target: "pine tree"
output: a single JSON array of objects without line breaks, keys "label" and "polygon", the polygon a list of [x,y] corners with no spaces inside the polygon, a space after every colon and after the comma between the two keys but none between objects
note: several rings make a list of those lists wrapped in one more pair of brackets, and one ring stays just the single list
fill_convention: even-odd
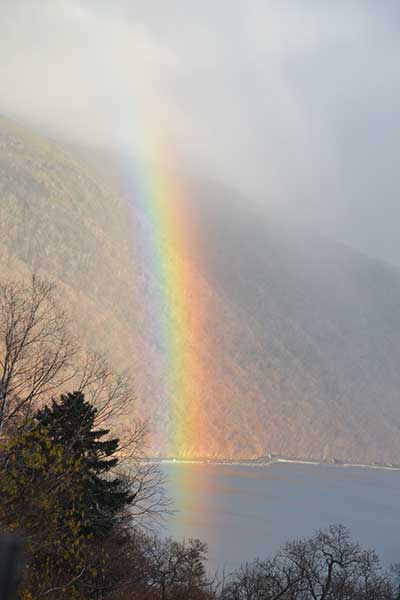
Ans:
[{"label": "pine tree", "polygon": [[109,433],[109,429],[95,429],[97,410],[90,402],[86,401],[83,393],[75,392],[60,396],[60,401],[53,400],[51,405],[37,411],[36,418],[39,425],[45,428],[54,443],[62,446],[74,459],[79,461],[81,471],[84,475],[81,510],[84,511],[87,533],[91,533],[96,538],[103,538],[109,535],[116,524],[120,522],[124,515],[124,511],[132,501],[133,497],[125,481],[120,477],[111,475],[118,462],[117,453],[119,446],[119,438],[105,439]]}]

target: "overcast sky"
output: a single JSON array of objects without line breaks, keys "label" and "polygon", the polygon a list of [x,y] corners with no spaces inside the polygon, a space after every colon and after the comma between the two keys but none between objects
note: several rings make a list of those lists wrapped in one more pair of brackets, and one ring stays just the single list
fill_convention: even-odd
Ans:
[{"label": "overcast sky", "polygon": [[237,187],[248,201],[259,202],[267,216],[274,211],[299,216],[335,237],[373,254],[400,264],[400,166],[400,2],[390,1],[312,0],[0,0],[0,112],[80,143],[121,147],[124,136],[167,140],[167,149],[177,157],[184,156],[192,170],[209,173]]}]

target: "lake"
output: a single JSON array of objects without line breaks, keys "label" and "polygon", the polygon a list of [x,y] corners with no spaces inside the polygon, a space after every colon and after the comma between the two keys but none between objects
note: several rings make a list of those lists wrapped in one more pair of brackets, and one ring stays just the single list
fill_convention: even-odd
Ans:
[{"label": "lake", "polygon": [[248,466],[202,464],[162,463],[162,469],[168,479],[167,492],[175,503],[178,512],[169,518],[164,533],[179,538],[197,537],[208,543],[210,568],[231,570],[243,562],[270,555],[288,540],[312,535],[315,529],[326,527],[332,523],[342,523],[351,528],[355,539],[361,543],[377,550],[385,563],[400,562],[400,471],[324,465],[277,463],[267,466]]}]

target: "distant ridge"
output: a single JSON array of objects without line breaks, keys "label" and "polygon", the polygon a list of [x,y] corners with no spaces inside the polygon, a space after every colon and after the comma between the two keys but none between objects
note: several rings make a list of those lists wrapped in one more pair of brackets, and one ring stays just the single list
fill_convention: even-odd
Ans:
[{"label": "distant ridge", "polygon": [[[203,265],[192,265],[198,271],[198,292],[209,308],[208,320],[191,350],[206,364],[207,379],[197,382],[196,402],[207,436],[185,453],[186,458],[237,459],[266,455],[295,456],[325,461],[332,459],[363,463],[400,463],[400,278],[398,270],[315,235],[263,220],[239,209],[227,193],[208,182],[188,178],[188,187],[199,201],[196,223],[204,251]],[[59,146],[0,117],[0,275],[26,277],[34,270],[54,278],[60,285],[79,332],[89,344],[107,352],[115,366],[132,368],[137,382],[139,411],[150,418],[153,436],[151,452],[161,456],[171,453],[169,445],[172,427],[154,366],[165,360],[152,335],[147,308],[153,295],[159,293],[161,283],[141,258],[140,239],[145,217],[138,209],[127,210],[127,203],[116,190],[115,180],[95,170],[102,157],[85,160],[89,153]]]}]

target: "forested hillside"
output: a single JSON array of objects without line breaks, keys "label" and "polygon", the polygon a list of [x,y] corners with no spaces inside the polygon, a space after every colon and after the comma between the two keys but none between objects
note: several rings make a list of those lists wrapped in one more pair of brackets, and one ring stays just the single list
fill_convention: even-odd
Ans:
[{"label": "forested hillside", "polygon": [[166,362],[151,326],[149,311],[154,296],[161,295],[163,283],[150,264],[143,261],[143,233],[146,229],[146,215],[115,191],[115,186],[85,161],[81,155],[0,119],[0,261],[2,277],[27,277],[33,270],[55,279],[80,336],[92,346],[108,353],[114,366],[131,368],[136,380],[139,411],[150,418],[153,452],[162,455],[169,453],[194,457],[249,458],[269,453],[300,457],[333,458],[369,462],[400,462],[400,377],[398,366],[400,355],[400,278],[397,270],[316,236],[243,214],[230,200],[228,192],[192,180],[194,198],[207,197],[194,219],[201,243],[201,261],[190,264],[196,274],[196,302],[206,308],[206,317],[190,350],[201,368],[193,385],[192,399],[201,423],[202,436],[185,447],[171,447],[174,424],[158,375],[158,367]]}]

